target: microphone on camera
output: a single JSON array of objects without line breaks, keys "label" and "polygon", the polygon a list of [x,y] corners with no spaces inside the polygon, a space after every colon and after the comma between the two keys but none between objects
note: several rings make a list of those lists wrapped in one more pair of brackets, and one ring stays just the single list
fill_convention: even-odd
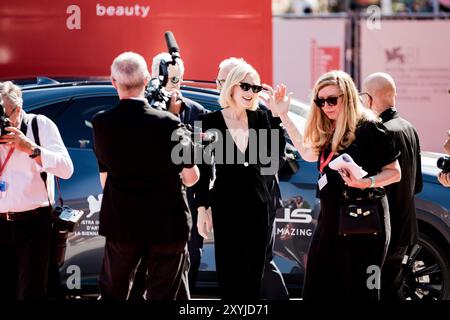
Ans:
[{"label": "microphone on camera", "polygon": [[170,31],[166,31],[165,34],[165,38],[169,53],[175,58],[180,58],[179,52],[179,48],[174,36],[172,32]]}]

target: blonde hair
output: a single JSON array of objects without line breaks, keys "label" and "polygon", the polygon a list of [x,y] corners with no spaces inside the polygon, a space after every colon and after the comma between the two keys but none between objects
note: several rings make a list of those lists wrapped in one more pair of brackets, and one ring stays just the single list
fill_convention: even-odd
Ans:
[{"label": "blonde hair", "polygon": [[[304,143],[310,145],[317,155],[331,141],[332,151],[337,153],[346,148],[355,140],[355,132],[359,121],[364,119],[370,121],[379,121],[376,115],[371,111],[363,107],[359,99],[356,87],[350,75],[342,71],[330,71],[319,78],[314,87],[311,102],[311,110],[307,119],[304,137]],[[343,109],[334,123],[325,114],[322,109],[317,107],[314,102],[320,90],[328,86],[337,86],[342,94],[342,100]]]},{"label": "blonde hair", "polygon": [[0,94],[3,99],[0,100],[4,100],[5,97],[9,99],[16,107],[23,107],[23,103],[22,92],[20,88],[12,82],[10,81],[7,81],[0,83]]},{"label": "blonde hair", "polygon": [[[226,108],[234,103],[232,93],[234,86],[237,85],[249,74],[253,76],[258,84],[260,84],[260,77],[256,70],[248,63],[243,62],[233,68],[229,73],[220,94],[219,101],[222,108]],[[254,99],[253,105],[248,109],[252,110],[256,110],[258,107],[258,99]]]},{"label": "blonde hair", "polygon": [[227,69],[229,68],[230,70],[236,66],[242,63],[246,63],[246,62],[243,58],[229,57],[231,58],[224,59],[219,65],[219,70],[221,70],[227,68]]}]

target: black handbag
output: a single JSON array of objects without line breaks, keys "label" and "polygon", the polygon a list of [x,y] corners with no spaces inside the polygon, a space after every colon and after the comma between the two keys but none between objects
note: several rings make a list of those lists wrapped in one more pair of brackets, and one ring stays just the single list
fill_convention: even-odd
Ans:
[{"label": "black handbag", "polygon": [[380,216],[382,208],[381,200],[384,196],[384,190],[376,192],[372,188],[372,192],[368,192],[366,196],[350,199],[344,191],[344,204],[340,206],[339,229],[338,234],[343,236],[352,235],[376,235],[382,233],[382,225]]},{"label": "black handbag", "polygon": [[[53,221],[50,256],[50,260],[59,267],[60,267],[64,264],[68,238],[70,233],[74,231],[75,228],[79,223],[84,213],[82,210],[76,210],[64,205],[60,189],[59,178],[55,177],[59,196],[58,198],[60,205],[54,205],[52,208],[51,214]],[[46,179],[44,182],[47,189]],[[49,198],[49,206],[51,204]]]}]

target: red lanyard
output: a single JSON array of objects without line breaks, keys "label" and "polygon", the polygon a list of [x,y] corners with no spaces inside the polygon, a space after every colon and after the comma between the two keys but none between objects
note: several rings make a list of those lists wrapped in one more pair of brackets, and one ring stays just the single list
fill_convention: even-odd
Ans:
[{"label": "red lanyard", "polygon": [[[323,150],[322,151],[320,161],[320,165],[319,170],[320,168],[320,173],[323,174],[323,172],[324,168],[328,165],[332,158],[334,154],[331,150],[330,153],[326,160],[323,158],[325,158],[324,153],[325,153],[325,149]],[[333,134],[336,125],[337,124],[333,123],[330,131],[331,135],[328,138],[326,143],[325,144],[326,147],[331,140],[332,140]]]},{"label": "red lanyard", "polygon": [[324,168],[328,165],[332,158],[334,154],[332,151],[330,153],[326,160],[324,154],[325,154],[325,150],[323,150],[321,154],[320,163],[320,173],[323,174],[323,172]]},{"label": "red lanyard", "polygon": [[6,166],[11,157],[13,152],[14,152],[15,148],[14,147],[10,149],[4,162],[0,167],[0,177],[1,177]]}]

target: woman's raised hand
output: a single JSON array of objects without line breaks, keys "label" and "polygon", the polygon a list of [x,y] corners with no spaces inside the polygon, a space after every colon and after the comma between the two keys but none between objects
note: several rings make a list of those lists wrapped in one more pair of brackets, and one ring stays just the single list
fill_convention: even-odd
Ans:
[{"label": "woman's raised hand", "polygon": [[261,99],[272,112],[273,116],[282,116],[287,114],[289,109],[292,93],[286,95],[287,87],[283,84],[277,86],[275,90],[267,84],[262,84],[263,88],[265,89],[260,96]]}]

